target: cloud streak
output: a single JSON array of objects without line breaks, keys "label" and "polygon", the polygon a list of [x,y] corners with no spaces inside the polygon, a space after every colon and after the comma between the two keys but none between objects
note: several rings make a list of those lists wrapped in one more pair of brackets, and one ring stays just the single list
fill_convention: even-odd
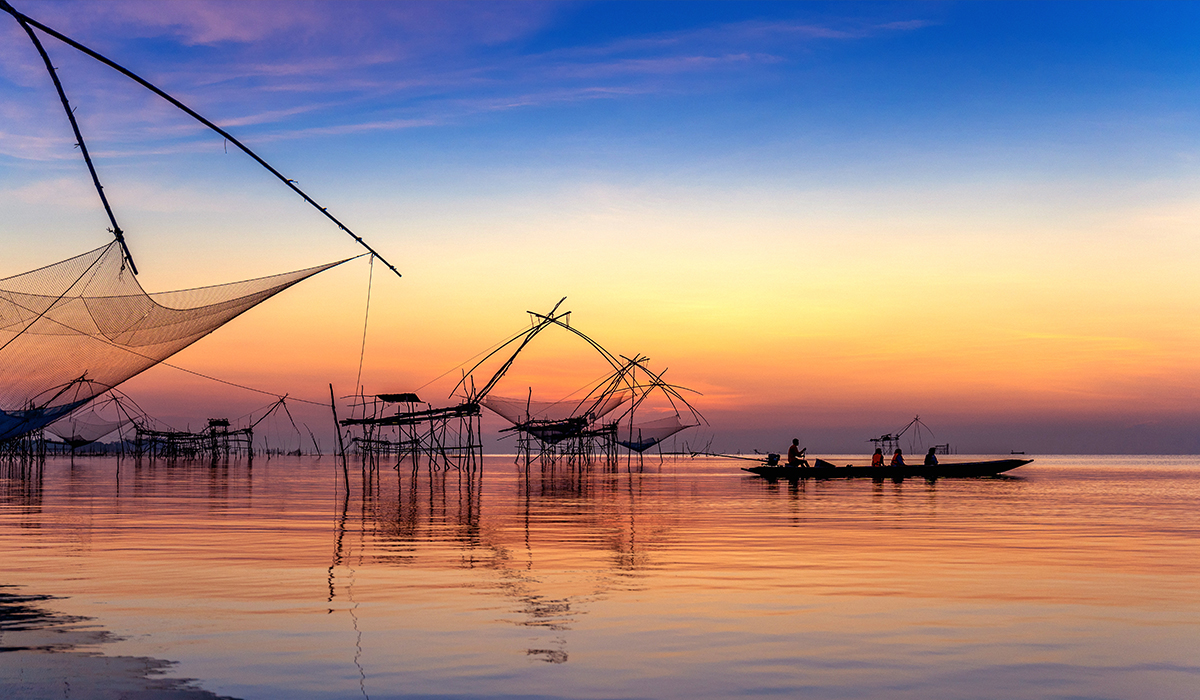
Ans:
[{"label": "cloud streak", "polygon": [[[110,3],[50,2],[35,6],[40,17],[147,77],[225,127],[237,129],[247,140],[322,137],[453,124],[475,116],[526,108],[709,90],[712,80],[762,80],[828,42],[864,41],[888,33],[918,31],[931,23],[917,19],[871,22],[857,19],[820,22],[751,20],[625,36],[539,51],[524,48],[571,5],[536,3],[482,3],[464,7],[440,3],[413,3],[209,2],[166,3],[125,0]],[[120,79],[86,80],[67,75],[72,102],[91,115],[86,135],[98,153],[155,153],[193,149],[198,131],[157,99],[115,86]],[[17,85],[45,91],[49,81],[36,85],[32,51],[5,45],[0,57],[10,58],[5,93],[12,96]],[[51,130],[27,125],[30,147],[5,148],[10,156],[35,159],[49,157]],[[55,57],[70,50],[55,44]]]}]

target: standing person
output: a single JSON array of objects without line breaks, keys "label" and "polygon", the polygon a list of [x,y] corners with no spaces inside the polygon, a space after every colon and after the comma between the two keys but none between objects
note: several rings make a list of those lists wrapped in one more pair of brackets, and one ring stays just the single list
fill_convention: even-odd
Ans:
[{"label": "standing person", "polygon": [[788,450],[787,461],[787,466],[792,467],[796,467],[802,465],[807,466],[804,460],[806,448],[800,448],[798,438],[794,438],[791,445]]},{"label": "standing person", "polygon": [[890,462],[890,466],[896,467],[897,466],[901,467],[905,466],[903,455],[901,449],[897,448],[894,452]]},{"label": "standing person", "polygon": [[938,460],[936,456],[936,447],[930,447],[924,459],[924,466],[935,466],[938,464]]},{"label": "standing person", "polygon": [[874,452],[871,463],[871,467],[880,467],[884,466],[884,456],[881,448],[877,447]]}]

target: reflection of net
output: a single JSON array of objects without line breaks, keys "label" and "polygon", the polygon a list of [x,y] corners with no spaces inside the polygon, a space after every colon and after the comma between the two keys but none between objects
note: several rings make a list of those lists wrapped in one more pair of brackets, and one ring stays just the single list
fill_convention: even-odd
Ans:
[{"label": "reflection of net", "polygon": [[618,439],[618,444],[638,452],[643,452],[653,446],[660,443],[668,437],[697,424],[682,424],[679,415],[672,415],[667,417],[642,423],[636,423],[632,426],[623,426],[618,429],[624,439]]},{"label": "reflection of net", "polygon": [[596,399],[578,400],[565,400],[557,402],[531,401],[526,399],[502,397],[490,394],[481,400],[482,404],[515,425],[526,423],[531,420],[540,421],[563,421],[574,418],[587,418],[584,414],[590,411],[590,418],[594,421],[606,415],[629,399],[630,395],[628,391],[619,391],[605,396],[597,405]]},{"label": "reflection of net", "polygon": [[105,391],[169,357],[259,303],[298,282],[339,263],[333,263],[296,272],[223,285],[148,295],[124,265],[119,247],[115,243],[53,265],[0,280],[0,440],[41,428]]}]

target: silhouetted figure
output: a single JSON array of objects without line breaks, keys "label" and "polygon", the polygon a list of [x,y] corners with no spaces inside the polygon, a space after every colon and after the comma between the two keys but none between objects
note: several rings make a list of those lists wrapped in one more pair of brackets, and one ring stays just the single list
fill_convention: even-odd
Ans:
[{"label": "silhouetted figure", "polygon": [[795,467],[803,465],[807,466],[805,459],[806,448],[800,448],[798,438],[792,440],[792,445],[788,448],[787,462],[787,466],[791,467]]},{"label": "silhouetted figure", "polygon": [[938,464],[938,460],[936,456],[936,447],[930,447],[924,459],[924,466],[935,466]]},{"label": "silhouetted figure", "polygon": [[890,466],[896,467],[897,466],[905,466],[902,450],[898,448],[895,450],[890,462]]},{"label": "silhouetted figure", "polygon": [[880,467],[884,466],[884,456],[881,448],[876,448],[876,449],[872,457],[871,464],[872,467]]}]

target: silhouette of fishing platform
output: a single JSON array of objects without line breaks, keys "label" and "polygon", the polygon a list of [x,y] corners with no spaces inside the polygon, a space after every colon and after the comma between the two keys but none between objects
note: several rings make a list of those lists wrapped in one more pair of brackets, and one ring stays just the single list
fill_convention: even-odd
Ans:
[{"label": "silhouette of fishing platform", "polygon": [[436,408],[422,401],[415,392],[352,397],[357,401],[351,408],[362,415],[340,421],[341,426],[354,428],[357,432],[350,435],[352,445],[365,460],[378,460],[384,457],[395,457],[397,465],[408,459],[416,470],[421,458],[425,457],[431,469],[473,469],[482,464],[482,448],[479,403],[470,401],[448,407]]},{"label": "silhouette of fishing platform", "polygon": [[[900,447],[901,439],[907,432],[912,431],[914,443],[923,444],[923,431],[928,433],[931,438],[934,434],[932,430],[920,420],[919,415],[914,418],[900,430],[890,433],[886,433],[878,437],[868,439],[875,447],[879,448],[886,454],[891,454]],[[949,443],[933,445],[936,454],[951,454],[951,447]]]},{"label": "silhouette of fishing platform", "polygon": [[196,459],[207,458],[215,462],[223,456],[226,460],[232,455],[244,455],[252,459],[253,451],[253,427],[231,428],[229,419],[209,419],[206,428],[199,432],[181,431],[159,431],[136,426],[135,453],[136,458]]},{"label": "silhouette of fishing platform", "polygon": [[[460,402],[446,407],[434,407],[411,392],[343,397],[352,400],[352,416],[337,422],[339,431],[344,430],[351,450],[363,458],[365,475],[380,458],[394,457],[397,465],[409,459],[416,470],[423,459],[430,469],[473,469],[482,464],[481,410],[487,409],[511,424],[500,431],[502,437],[515,436],[517,462],[565,463],[570,465],[617,464],[622,447],[641,458],[642,454],[677,432],[700,424],[705,419],[679,392],[690,390],[667,383],[660,372],[651,371],[644,356],[627,357],[615,355],[569,323],[570,311],[560,311],[564,298],[548,314],[530,312],[531,326],[499,344],[464,373],[449,394]],[[534,338],[552,326],[567,330],[601,355],[612,371],[578,398],[553,401],[534,400],[532,387],[522,399],[497,395],[494,390]],[[672,415],[641,422],[637,412],[654,395],[665,397]],[[482,386],[475,385],[475,374],[493,359],[502,361]]]},{"label": "silhouette of fishing platform", "polygon": [[[638,456],[639,463],[644,452],[677,432],[704,422],[703,416],[679,392],[691,390],[668,383],[647,365],[649,359],[639,354],[631,358],[614,354],[570,323],[571,311],[560,311],[565,297],[546,314],[529,311],[531,326],[496,348],[472,367],[454,389],[463,391],[468,401],[477,403],[508,421],[511,425],[500,432],[516,435],[517,461],[528,465],[535,459],[544,464],[561,462],[578,466],[597,464],[615,466],[619,459],[619,446]],[[560,328],[579,338],[598,353],[612,370],[577,399],[564,398],[557,401],[534,401],[532,386],[523,400],[495,395],[492,391],[535,337],[551,327]],[[653,395],[664,397],[673,415],[650,421],[638,422],[638,410]],[[483,386],[476,391],[472,377],[475,371],[510,346],[514,346],[512,352]]]}]

